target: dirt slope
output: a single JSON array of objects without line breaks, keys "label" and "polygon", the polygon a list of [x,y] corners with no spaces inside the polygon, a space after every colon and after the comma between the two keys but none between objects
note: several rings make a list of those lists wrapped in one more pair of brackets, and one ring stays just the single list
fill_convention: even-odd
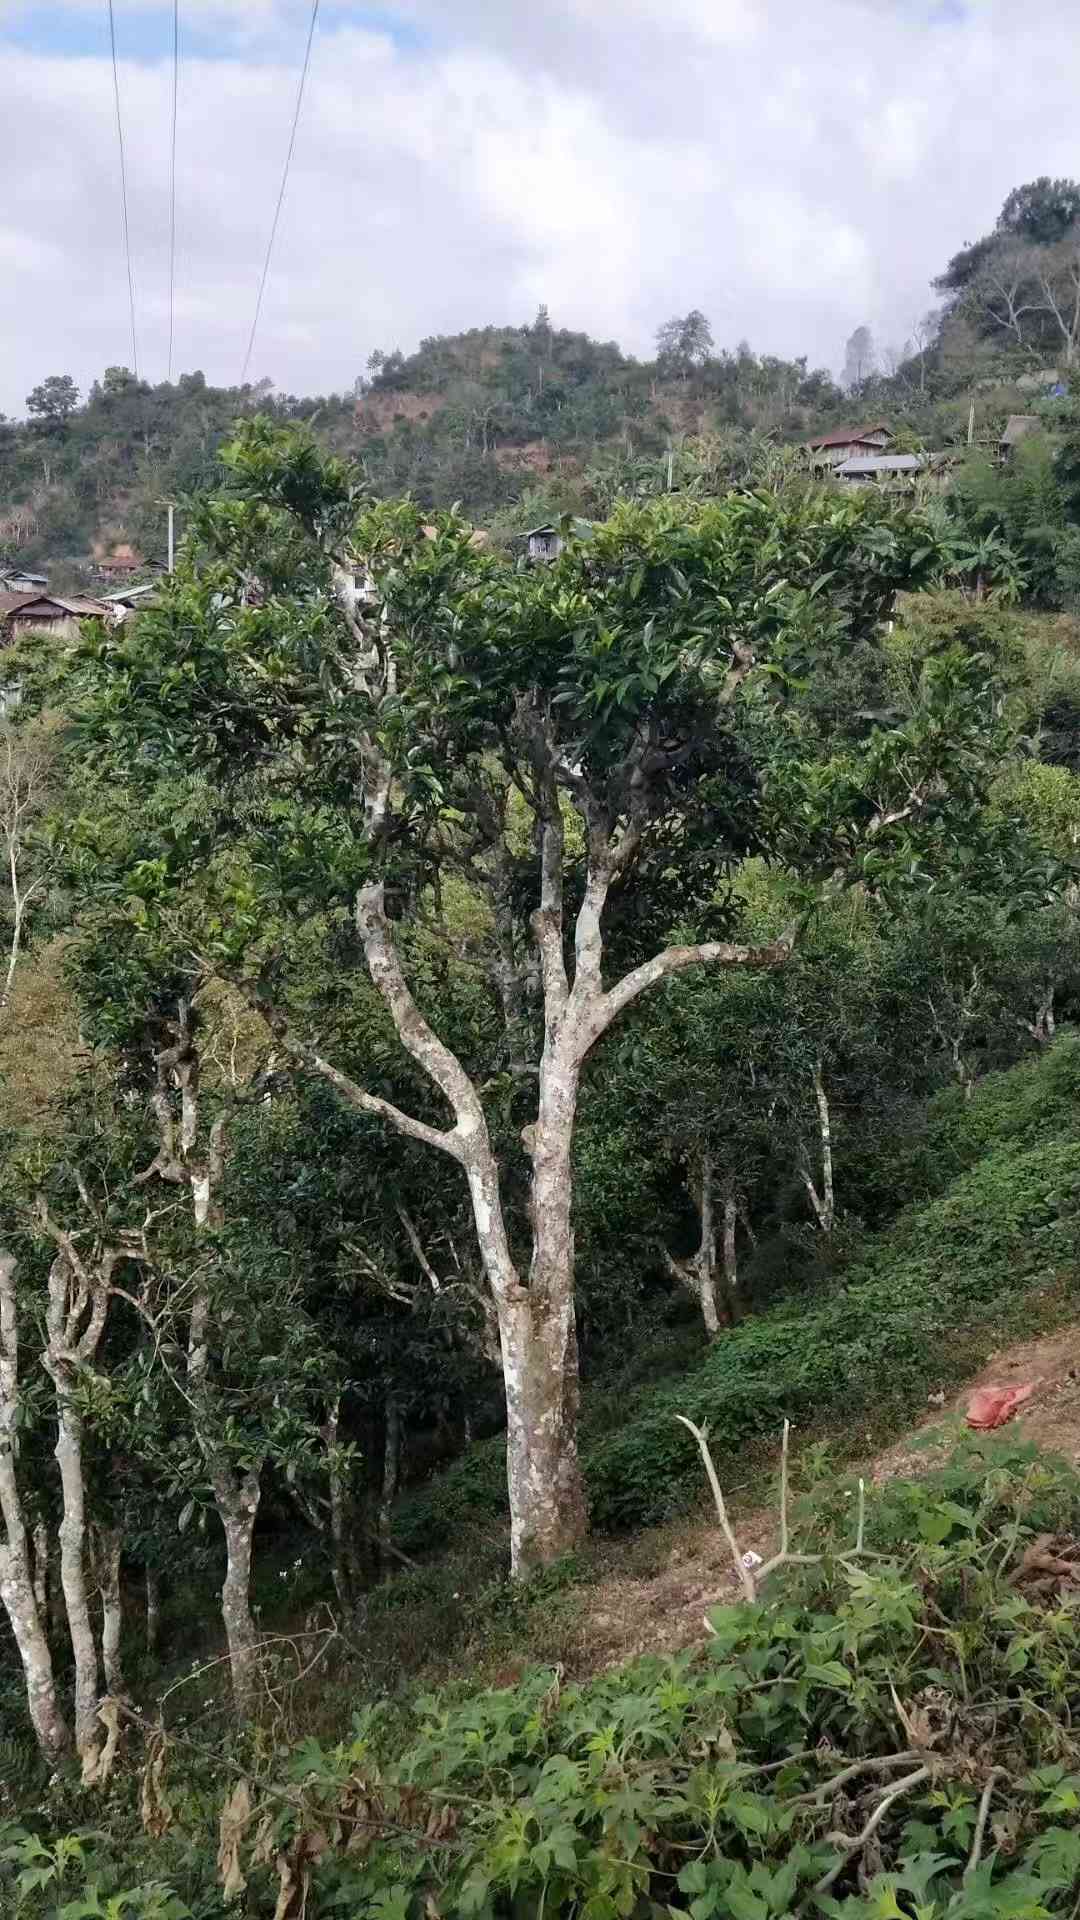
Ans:
[{"label": "dirt slope", "polygon": [[[661,1569],[638,1579],[624,1572],[612,1573],[591,1590],[576,1633],[574,1671],[593,1670],[646,1652],[670,1652],[704,1638],[704,1614],[712,1604],[737,1596],[738,1588],[727,1549],[717,1527],[701,1521],[689,1531],[683,1526]],[[964,1412],[971,1392],[976,1386],[1036,1382],[1036,1392],[1017,1424],[1029,1439],[1080,1464],[1080,1325],[1000,1350],[957,1395],[937,1401],[934,1396],[917,1433]],[[933,1451],[914,1447],[913,1432],[861,1467],[869,1483],[899,1476],[916,1477],[935,1456]],[[731,1503],[739,1544],[766,1557],[775,1547],[775,1512],[739,1512],[737,1496]]]}]

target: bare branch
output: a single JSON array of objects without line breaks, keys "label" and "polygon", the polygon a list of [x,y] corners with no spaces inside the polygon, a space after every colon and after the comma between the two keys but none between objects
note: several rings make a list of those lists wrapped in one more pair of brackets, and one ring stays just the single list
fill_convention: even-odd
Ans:
[{"label": "bare branch", "polygon": [[708,1444],[707,1431],[697,1426],[685,1415],[675,1415],[676,1419],[687,1428],[695,1440],[701,1453],[712,1492],[721,1529],[727,1542],[745,1599],[752,1603],[756,1598],[756,1588],[753,1573],[745,1564],[729,1519],[722,1491]]},{"label": "bare branch", "polygon": [[431,1128],[361,1090],[314,1054],[311,1063],[345,1094],[369,1111],[379,1112],[401,1130],[464,1161],[467,1141],[477,1137],[486,1141],[487,1131],[478,1093],[458,1059],[433,1030],[421,1012],[407,984],[385,912],[383,883],[377,881],[361,889],[356,902],[356,920],[372,979],[392,1015],[397,1033],[407,1051],[444,1095],[456,1115],[456,1127],[444,1132]]},{"label": "bare branch", "polygon": [[965,1886],[973,1879],[980,1863],[992,1797],[996,1781],[1009,1778],[1005,1769],[994,1767],[990,1771],[982,1794],[969,1858],[964,1871],[963,1880]]},{"label": "bare branch", "polygon": [[829,1871],[814,1885],[814,1894],[827,1892],[844,1870],[850,1857],[864,1848],[877,1830],[894,1803],[924,1781],[930,1778],[931,1770],[929,1766],[920,1766],[885,1794],[860,1833],[854,1838],[836,1831],[826,1836],[828,1842],[843,1848],[848,1857],[839,1859]]},{"label": "bare branch", "polygon": [[442,1292],[442,1284],[425,1252],[415,1225],[405,1208],[399,1204],[396,1210],[418,1264],[430,1284],[433,1294],[437,1296]]}]

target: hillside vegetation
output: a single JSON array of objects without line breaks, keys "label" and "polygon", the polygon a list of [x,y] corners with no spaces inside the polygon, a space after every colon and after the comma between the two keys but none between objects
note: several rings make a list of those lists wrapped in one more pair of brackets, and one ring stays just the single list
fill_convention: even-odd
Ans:
[{"label": "hillside vegetation", "polygon": [[[72,513],[67,560],[123,533],[150,554],[157,500],[188,487],[176,572],[132,618],[65,634],[29,623],[8,646],[0,772],[0,1901],[33,1920],[319,1920],[363,1911],[390,1920],[647,1920],[647,1916],[1076,1919],[1079,1503],[1074,1473],[1011,1438],[874,1493],[834,1475],[972,1375],[1002,1338],[1077,1321],[1080,1112],[1080,400],[1067,365],[1008,461],[977,445],[938,485],[842,487],[784,445],[857,401],[920,434],[965,433],[973,379],[987,426],[1053,344],[1051,297],[1074,257],[1071,183],[1041,181],[1011,197],[975,259],[950,264],[940,324],[883,378],[857,329],[845,396],[802,366],[716,352],[700,313],[665,324],[651,367],[537,321],[380,356],[347,402],[286,400],[210,393],[198,378],[146,392],[115,368],[85,406],[58,375],[1,449],[23,553],[52,554],[53,511]],[[604,1593],[699,1539],[711,1489],[719,1531],[696,1573],[709,1645],[605,1670],[651,1630],[601,1620]],[[746,1565],[720,1488],[737,1519],[768,1500],[784,1563]],[[1031,317],[1003,354],[994,291],[1007,260]],[[556,550],[540,561],[511,537],[531,517],[566,509]]]},{"label": "hillside vegetation", "polygon": [[[992,232],[950,260],[935,285],[940,302],[910,339],[878,349],[865,326],[854,328],[840,379],[800,357],[761,356],[746,342],[718,347],[706,316],[694,310],[658,328],[656,358],[637,361],[618,347],[557,326],[542,307],[530,324],[477,326],[459,335],[425,339],[415,352],[377,351],[347,393],[301,397],[277,391],[269,380],[239,388],[214,388],[199,371],[154,387],[113,366],[81,397],[69,375],[50,374],[28,395],[28,422],[0,424],[0,557],[47,568],[56,588],[84,581],[95,556],[124,540],[152,565],[164,559],[164,500],[184,498],[217,479],[219,451],[238,420],[259,410],[282,422],[307,422],[325,447],[358,460],[368,489],[384,498],[408,492],[427,510],[460,506],[499,537],[563,512],[604,514],[618,495],[649,496],[671,484],[700,493],[772,476],[783,450],[840,424],[887,419],[899,450],[962,448],[973,417],[976,447],[992,450],[1010,414],[1036,411],[1053,431],[1056,407],[1046,400],[1058,371],[1067,381],[1079,344],[1067,318],[1080,195],[1074,182],[1041,178],[1011,193]],[[1033,500],[1028,524],[1045,532],[1055,524],[1043,476],[1041,509]],[[1072,552],[1061,593],[1073,593]]]}]

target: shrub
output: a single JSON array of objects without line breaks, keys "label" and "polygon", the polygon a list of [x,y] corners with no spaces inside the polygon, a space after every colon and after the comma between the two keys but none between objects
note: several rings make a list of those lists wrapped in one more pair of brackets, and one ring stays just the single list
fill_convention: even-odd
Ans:
[{"label": "shrub", "polygon": [[674,1417],[680,1412],[709,1427],[722,1475],[738,1479],[734,1459],[749,1440],[777,1432],[785,1416],[797,1424],[887,1408],[896,1415],[925,1397],[927,1385],[944,1385],[963,1377],[998,1327],[1021,1307],[1024,1285],[1073,1261],[1080,1196],[1080,1141],[1065,1139],[1017,1153],[1011,1141],[985,1157],[929,1206],[905,1216],[874,1244],[836,1293],[805,1311],[785,1309],[745,1322],[713,1347],[698,1370],[678,1386],[654,1395],[648,1411],[591,1450],[585,1464],[594,1517],[601,1527],[626,1527],[660,1519],[695,1498],[698,1486],[696,1454]]},{"label": "shrub", "polygon": [[[814,1566],[788,1567],[754,1602],[713,1608],[708,1648],[668,1660],[650,1657],[570,1687],[552,1670],[531,1673],[517,1687],[417,1701],[410,1720],[387,1709],[366,1709],[336,1747],[308,1740],[290,1754],[270,1754],[240,1806],[222,1768],[214,1807],[194,1800],[153,1844],[123,1832],[139,1779],[117,1782],[111,1831],[54,1837],[29,1829],[0,1838],[0,1900],[5,1872],[21,1891],[25,1920],[45,1920],[56,1893],[90,1892],[63,1911],[136,1920],[217,1920],[226,1911],[215,1871],[219,1808],[230,1802],[235,1829],[217,1864],[246,1895],[245,1912],[323,1920],[348,1913],[388,1920],[491,1920],[498,1915],[596,1920],[689,1912],[695,1920],[780,1920],[797,1912],[862,1920],[919,1913],[965,1920],[1069,1914],[1080,1879],[1080,1781],[1070,1729],[1080,1711],[1080,1618],[1066,1597],[1080,1550],[1080,1486],[1073,1471],[1006,1437],[975,1440],[921,1483],[896,1483],[873,1496],[870,1541],[893,1551],[854,1554],[850,1489],[815,1488]],[[177,1804],[183,1749],[166,1750],[166,1789]],[[1048,1584],[1041,1570],[1048,1556],[1060,1571]]]}]

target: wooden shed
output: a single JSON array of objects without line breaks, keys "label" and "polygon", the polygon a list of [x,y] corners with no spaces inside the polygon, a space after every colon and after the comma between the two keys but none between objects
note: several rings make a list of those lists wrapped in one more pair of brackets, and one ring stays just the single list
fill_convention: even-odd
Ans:
[{"label": "wooden shed", "polygon": [[544,524],[526,532],[525,537],[528,559],[536,561],[549,561],[557,559],[563,548],[563,539],[557,527],[552,524]]},{"label": "wooden shed", "polygon": [[46,591],[48,586],[48,577],[14,565],[0,566],[0,591],[10,594],[39,593]]}]

